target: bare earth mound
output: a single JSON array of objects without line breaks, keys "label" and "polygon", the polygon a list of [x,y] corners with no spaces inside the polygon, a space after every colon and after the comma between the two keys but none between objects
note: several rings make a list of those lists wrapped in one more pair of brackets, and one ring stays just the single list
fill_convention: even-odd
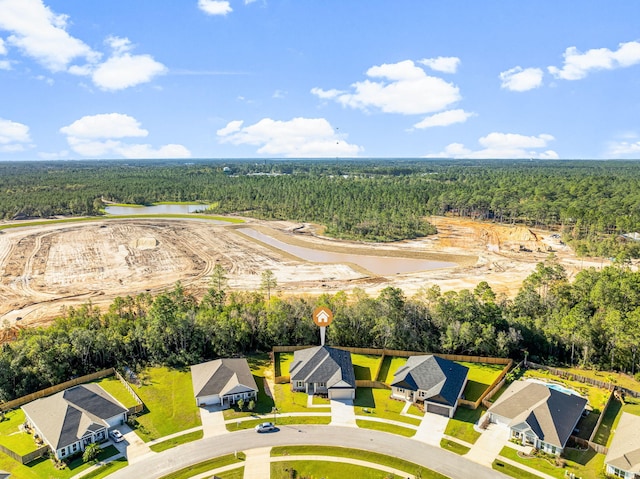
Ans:
[{"label": "bare earth mound", "polygon": [[54,224],[5,230],[0,236],[0,325],[43,325],[59,314],[63,306],[77,306],[89,301],[105,308],[115,297],[165,290],[180,280],[187,290],[198,296],[204,293],[214,266],[218,262],[227,270],[230,289],[258,290],[263,270],[271,269],[276,276],[281,294],[316,294],[361,288],[373,294],[390,285],[403,288],[408,295],[437,283],[443,290],[473,288],[484,279],[498,292],[513,295],[538,262],[543,260],[552,248],[569,270],[589,265],[577,259],[548,232],[448,218],[432,218],[440,233],[431,237],[389,244],[369,244],[335,240],[314,235],[312,225],[251,220],[246,225],[287,243],[323,251],[339,251],[343,253],[452,261],[459,265],[453,268],[383,276],[377,276],[352,264],[333,264],[309,262],[241,234],[235,226],[223,226],[197,220],[141,219],[131,220],[110,220],[73,224]]}]

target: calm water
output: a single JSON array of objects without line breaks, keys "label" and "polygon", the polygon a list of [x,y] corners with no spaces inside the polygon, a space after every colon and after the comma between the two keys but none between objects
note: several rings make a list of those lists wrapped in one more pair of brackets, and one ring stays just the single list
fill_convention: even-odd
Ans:
[{"label": "calm water", "polygon": [[159,205],[140,207],[108,206],[105,208],[106,214],[119,215],[138,215],[161,214],[184,214],[204,211],[209,205],[195,204],[180,204],[178,205]]},{"label": "calm water", "polygon": [[445,268],[457,267],[457,263],[415,259],[373,256],[354,254],[338,253],[323,251],[287,244],[250,228],[241,228],[239,231],[255,239],[305,260],[324,263],[354,263],[377,275],[389,275],[403,273],[408,273]]}]

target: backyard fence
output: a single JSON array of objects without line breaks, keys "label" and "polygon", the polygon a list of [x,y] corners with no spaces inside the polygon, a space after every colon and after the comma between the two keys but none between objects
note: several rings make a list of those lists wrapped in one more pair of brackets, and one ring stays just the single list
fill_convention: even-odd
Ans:
[{"label": "backyard fence", "polygon": [[589,448],[593,450],[597,453],[606,455],[608,452],[608,448],[602,445],[595,443],[592,441],[583,439],[571,434],[570,439],[578,445],[584,448]]},{"label": "backyard fence", "polygon": [[135,406],[128,408],[128,414],[138,414],[144,410],[144,403],[131,387],[130,385],[120,373],[114,369],[114,372],[116,376],[126,389],[132,396],[137,403]]},{"label": "backyard fence", "polygon": [[0,451],[7,455],[16,461],[21,463],[21,464],[25,465],[35,460],[48,454],[50,450],[48,446],[43,446],[34,451],[27,454],[23,455],[18,454],[11,450],[1,445],[0,446]]},{"label": "backyard fence", "polygon": [[71,380],[21,397],[4,403],[0,405],[0,410],[7,411],[14,409],[37,399],[43,398],[77,385],[89,382],[109,376],[114,374],[114,368],[110,368],[80,377]]},{"label": "backyard fence", "polygon": [[356,380],[356,387],[364,388],[385,389],[391,389],[391,387],[385,383],[384,383],[380,381],[362,380]]},{"label": "backyard fence", "polygon": [[640,392],[625,388],[617,385],[611,381],[602,381],[597,379],[591,378],[570,372],[547,366],[527,361],[526,366],[535,369],[541,369],[546,370],[553,374],[566,379],[580,382],[590,384],[597,387],[610,390],[617,389],[634,398],[640,398]]}]

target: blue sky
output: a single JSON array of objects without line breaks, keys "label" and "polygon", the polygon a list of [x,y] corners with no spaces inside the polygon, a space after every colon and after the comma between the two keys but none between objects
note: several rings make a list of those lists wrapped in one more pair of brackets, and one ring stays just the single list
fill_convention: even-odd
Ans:
[{"label": "blue sky", "polygon": [[99,158],[180,158],[435,157],[464,158],[640,158],[640,1],[540,0],[536,1],[432,0],[134,0],[85,1],[41,0],[0,0],[0,161]]}]

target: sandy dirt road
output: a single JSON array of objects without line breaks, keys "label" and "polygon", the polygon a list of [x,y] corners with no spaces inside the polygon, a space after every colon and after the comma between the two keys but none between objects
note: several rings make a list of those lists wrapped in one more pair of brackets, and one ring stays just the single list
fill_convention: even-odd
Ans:
[{"label": "sandy dirt road", "polygon": [[[228,271],[229,288],[240,290],[259,290],[262,272],[270,268],[277,278],[279,294],[316,294],[361,288],[373,295],[388,285],[402,288],[408,296],[437,283],[443,291],[473,288],[481,281],[486,281],[499,293],[513,295],[538,262],[544,260],[551,248],[572,274],[579,268],[603,263],[580,260],[548,232],[455,219],[457,218],[432,218],[440,233],[431,237],[388,244],[369,244],[331,239],[316,235],[314,226],[288,222],[268,222],[248,219],[245,225],[221,225],[199,220],[147,218],[29,226],[0,231],[0,329],[16,325],[28,326],[45,324],[60,313],[63,306],[78,306],[89,301],[100,307],[107,307],[115,297],[162,291],[181,281],[186,290],[199,297],[206,291],[211,273],[217,262]],[[335,264],[309,262],[242,234],[242,228],[247,226],[287,243],[325,251],[452,261],[458,265],[452,268],[382,276],[375,275],[351,263]]]}]

